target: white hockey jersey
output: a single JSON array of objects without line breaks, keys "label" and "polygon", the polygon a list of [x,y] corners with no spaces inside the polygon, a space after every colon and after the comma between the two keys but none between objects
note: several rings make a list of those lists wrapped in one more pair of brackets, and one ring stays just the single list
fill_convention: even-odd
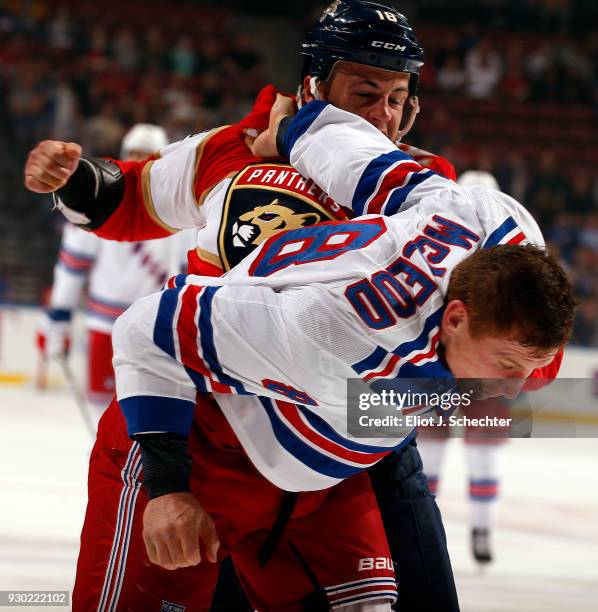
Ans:
[{"label": "white hockey jersey", "polygon": [[139,301],[118,320],[113,336],[118,396],[128,422],[129,432],[168,431],[188,434],[192,418],[196,391],[213,393],[253,463],[264,476],[285,490],[312,490],[328,487],[380,460],[388,451],[403,444],[409,432],[398,438],[355,439],[348,435],[346,422],[347,378],[359,378],[365,382],[400,377],[451,377],[436,353],[445,292],[452,268],[474,250],[502,243],[544,243],[539,228],[524,208],[508,196],[485,188],[463,188],[419,166],[364,120],[321,102],[303,107],[285,138],[292,162],[338,202],[350,202],[357,212],[384,212],[392,217],[368,216],[351,221],[336,221],[297,229],[268,238],[261,247],[221,279],[184,275],[174,278],[169,289]]},{"label": "white hockey jersey", "polygon": [[89,232],[67,223],[64,227],[57,264],[54,269],[54,279],[49,304],[49,312],[69,312],[77,308],[80,302],[84,286],[88,286],[86,324],[89,329],[106,333],[110,333],[115,320],[136,300],[160,289],[171,275],[186,269],[187,251],[195,247],[195,232],[189,231],[162,239],[130,243],[121,243],[105,240]]}]

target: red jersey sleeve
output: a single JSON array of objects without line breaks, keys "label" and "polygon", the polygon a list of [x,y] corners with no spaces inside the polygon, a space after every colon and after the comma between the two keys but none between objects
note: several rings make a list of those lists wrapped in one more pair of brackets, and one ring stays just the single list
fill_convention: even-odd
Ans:
[{"label": "red jersey sleeve", "polygon": [[151,208],[147,206],[144,197],[150,196],[146,191],[144,195],[143,177],[149,170],[149,164],[157,157],[151,157],[141,162],[136,161],[128,162],[113,160],[122,170],[125,182],[125,189],[123,197],[119,206],[103,225],[94,232],[102,238],[121,241],[138,241],[166,237],[174,232],[162,224],[156,216],[151,214]]}]

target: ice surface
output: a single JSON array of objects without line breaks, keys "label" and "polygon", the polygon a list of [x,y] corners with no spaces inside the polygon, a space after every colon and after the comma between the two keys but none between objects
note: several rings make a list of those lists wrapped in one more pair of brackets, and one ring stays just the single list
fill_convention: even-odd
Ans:
[{"label": "ice surface", "polygon": [[[444,519],[463,612],[597,612],[598,604],[598,441],[594,439],[512,440],[504,449],[502,495],[494,537],[496,560],[482,575],[470,557],[466,477],[462,440],[451,440],[438,499]],[[0,386],[0,589],[68,589],[72,587],[80,531],[86,500],[86,472],[91,443],[75,403],[64,388],[57,387],[42,393],[28,387]]]}]

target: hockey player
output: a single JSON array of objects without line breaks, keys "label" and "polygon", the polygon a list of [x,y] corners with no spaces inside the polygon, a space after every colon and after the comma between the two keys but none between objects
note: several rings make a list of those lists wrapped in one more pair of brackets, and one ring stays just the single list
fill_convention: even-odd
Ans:
[{"label": "hockey player", "polygon": [[[267,238],[284,229],[308,226],[318,221],[345,218],[344,210],[310,181],[304,181],[290,166],[252,157],[243,143],[244,130],[260,128],[267,119],[273,90],[266,89],[258,101],[256,111],[239,125],[196,136],[162,150],[160,159],[137,165],[110,164],[97,160],[80,168],[60,197],[64,212],[102,235],[124,239],[165,235],[177,228],[207,225],[199,235],[199,246],[190,270],[215,275],[227,270]],[[155,568],[148,567],[130,526],[137,526],[145,501],[139,494],[139,447],[129,443],[120,423],[118,411],[110,409],[102,422],[91,469],[90,497],[75,595],[76,606],[91,606],[101,598],[102,606],[150,604],[163,598],[202,605],[193,592],[198,577],[190,568],[167,582]],[[408,82],[402,76],[400,86],[415,83],[422,54],[402,16],[385,6],[356,2],[337,2],[325,12],[305,50],[312,58],[306,81],[306,95],[326,95],[326,86],[343,81],[351,99],[335,100],[365,117],[394,140],[402,128],[403,98],[396,100],[394,82],[383,69],[410,74]],[[457,609],[443,533],[435,505],[427,493],[416,449],[410,444],[390,458],[373,478],[387,526],[403,530],[392,537],[393,555],[408,554],[409,563],[400,558],[402,584],[401,600],[406,610],[424,606],[438,610]],[[61,186],[77,166],[78,148],[60,143],[45,143],[32,154],[26,171],[28,186],[34,190],[51,191]],[[351,64],[370,67],[371,71],[357,83],[347,83],[347,72],[330,70],[335,62],[341,59],[338,68]],[[125,463],[124,487],[120,489],[93,476],[106,468],[106,457],[112,457],[110,468],[118,478]],[[116,531],[104,508],[121,507]],[[86,178],[99,187],[99,197],[84,195]],[[359,601],[360,595],[346,589],[344,600]],[[208,390],[220,389],[218,381],[208,381]],[[351,100],[363,99],[363,106],[354,108]],[[39,155],[53,158],[56,165],[42,161]],[[370,46],[383,40],[393,47]],[[199,420],[192,441],[203,427]],[[333,600],[336,606],[343,598],[340,593]],[[385,11],[392,12],[393,19],[387,18]],[[227,430],[220,418],[218,425]]]},{"label": "hockey player", "polygon": [[[199,245],[189,269],[204,274],[221,274],[275,232],[324,220],[346,217],[343,209],[288,166],[252,157],[243,142],[244,130],[266,127],[274,91],[267,87],[258,100],[255,111],[239,125],[191,138],[162,150],[160,159],[141,164],[111,164],[98,160],[80,166],[69,187],[84,186],[86,178],[99,188],[100,198],[94,197],[95,188],[68,204],[59,203],[68,217],[109,238],[134,239],[169,235],[175,228],[207,226],[199,235]],[[74,596],[75,610],[97,605],[151,605],[164,599],[202,605],[195,595],[196,574],[177,572],[177,580],[164,579],[158,568],[146,566],[140,540],[135,537],[146,500],[139,495],[139,446],[128,441],[119,411],[113,406],[102,420],[90,470],[90,497]],[[414,446],[409,445],[380,464],[372,477],[388,531],[396,561],[401,565],[402,590],[401,599],[404,608],[426,606],[441,610],[457,610],[457,601],[440,516],[421,475],[421,462]],[[352,1],[336,4],[325,12],[306,43],[306,100],[337,78],[332,72],[333,63],[378,66],[394,72],[406,70],[414,94],[422,53],[405,19],[387,6]],[[388,82],[386,70],[373,70],[371,80],[360,78],[361,89],[350,96],[370,100],[354,110],[384,129],[393,141],[398,135],[404,108],[394,95],[394,82]],[[28,187],[36,191],[54,191],[77,167],[78,147],[46,141],[32,153],[26,169]],[[394,45],[393,50],[369,47],[381,37]],[[114,527],[111,518],[118,508],[123,519]],[[344,592],[346,600],[359,601],[358,595],[350,590]],[[123,468],[126,476],[120,488],[115,485]],[[379,11],[391,11],[393,18],[380,19]],[[95,477],[112,471],[112,480]],[[421,161],[428,163],[435,159],[425,154]]]},{"label": "hockey player", "polygon": [[[193,247],[194,237],[190,231],[159,240],[130,243],[126,244],[102,239],[91,233],[68,223],[64,227],[48,308],[38,338],[38,345],[43,356],[50,358],[66,358],[72,333],[71,324],[73,311],[79,306],[85,284],[88,290],[86,324],[88,330],[87,369],[87,395],[95,425],[114,394],[115,388],[112,360],[111,331],[115,320],[136,300],[160,289],[169,275],[185,270],[187,251]],[[142,160],[168,145],[166,133],[161,127],[149,124],[136,124],[127,132],[122,141],[121,156],[124,161]]]},{"label": "hockey player", "polygon": [[[469,485],[471,540],[471,548],[474,559],[481,564],[492,562],[492,551],[490,537],[498,497],[499,481],[499,463],[501,450],[508,438],[508,431],[502,431],[496,428],[485,429],[468,425],[464,429],[464,438]],[[418,427],[418,445],[422,458],[431,493],[436,494],[439,486],[441,469],[450,433],[448,426]],[[499,186],[494,176],[487,172],[476,170],[468,170],[459,177],[458,184],[465,186],[481,185],[498,191]],[[492,414],[504,418],[508,418],[509,412],[507,401],[503,398],[495,398],[492,402]],[[474,419],[477,411],[481,417],[489,412],[488,400],[482,404],[476,403],[461,411]]]},{"label": "hockey player", "polygon": [[[535,370],[549,367],[571,334],[574,301],[565,273],[543,248],[543,237],[529,213],[509,196],[483,188],[463,188],[428,171],[393,146],[377,129],[362,119],[325,103],[312,102],[278,131],[278,147],[304,175],[311,176],[341,201],[350,201],[357,210],[386,208],[387,218],[375,215],[300,228],[272,237],[221,280],[191,275],[172,279],[169,289],[139,301],[117,321],[114,334],[118,395],[131,434],[142,442],[146,477],[154,488],[176,487],[180,512],[189,511],[191,528],[183,529],[163,520],[160,498],[151,500],[145,514],[145,539],[149,557],[166,567],[184,566],[200,557],[198,537],[211,558],[220,544],[235,551],[254,534],[246,531],[245,513],[220,500],[235,501],[228,482],[211,473],[210,449],[199,450],[203,470],[192,475],[183,444],[176,436],[187,437],[196,408],[195,394],[211,385],[225,416],[255,467],[267,478],[292,490],[315,490],[347,478],[340,487],[407,440],[412,432],[396,430],[393,437],[352,438],[347,432],[347,379],[357,377],[367,383],[400,377],[445,379],[451,389],[457,389],[455,378],[484,380],[486,394],[515,396]],[[257,560],[241,556],[240,568],[250,590],[260,583]],[[239,410],[232,396],[260,397]],[[289,539],[299,538],[292,517],[287,525]],[[169,443],[172,453],[164,457],[159,445]],[[209,405],[205,422],[213,423]],[[204,429],[208,446],[213,437]]]}]

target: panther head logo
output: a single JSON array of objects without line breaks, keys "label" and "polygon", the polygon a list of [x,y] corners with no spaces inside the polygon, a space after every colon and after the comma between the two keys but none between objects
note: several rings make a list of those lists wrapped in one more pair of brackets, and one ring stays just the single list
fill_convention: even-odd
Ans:
[{"label": "panther head logo", "polygon": [[302,213],[297,213],[287,206],[280,204],[278,198],[268,204],[256,207],[252,210],[240,216],[234,223],[232,227],[233,239],[233,246],[240,247],[257,246],[271,237],[283,231],[312,225],[321,221],[320,215],[314,212]]}]

